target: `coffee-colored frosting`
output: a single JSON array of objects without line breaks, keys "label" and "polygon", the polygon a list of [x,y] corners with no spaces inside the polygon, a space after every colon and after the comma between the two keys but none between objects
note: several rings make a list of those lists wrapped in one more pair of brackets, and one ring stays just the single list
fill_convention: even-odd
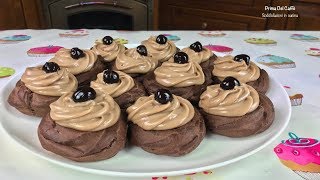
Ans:
[{"label": "coffee-colored frosting", "polygon": [[110,62],[116,59],[117,55],[125,50],[125,46],[116,41],[113,41],[112,44],[108,45],[104,44],[103,43],[100,39],[99,41],[96,41],[94,47],[93,45],[92,51],[93,51],[97,54],[102,56],[106,62]]},{"label": "coffee-colored frosting", "polygon": [[139,54],[136,50],[136,48],[130,48],[132,49],[128,49],[123,52],[119,54],[116,60],[116,67],[117,69],[126,73],[132,73],[145,74],[149,72],[150,71],[154,70],[158,63],[158,61],[154,59],[148,54],[148,56],[144,56]]},{"label": "coffee-colored frosting", "polygon": [[242,116],[255,110],[259,105],[259,95],[255,89],[250,86],[245,84],[241,84],[240,86],[235,86],[235,88],[231,90],[223,90],[219,84],[208,86],[206,91],[202,93],[200,97],[199,106],[206,112],[214,115],[231,117]]},{"label": "coffee-colored frosting", "polygon": [[83,50],[83,51],[85,55],[84,57],[77,59],[73,59],[70,54],[70,49],[61,48],[50,61],[50,62],[54,62],[58,64],[61,68],[65,68],[70,72],[75,75],[91,70],[97,59],[97,56],[93,51],[89,50]]},{"label": "coffee-colored frosting", "polygon": [[188,55],[189,59],[189,61],[191,61],[195,62],[199,64],[208,60],[213,56],[213,52],[207,48],[203,47],[203,50],[199,52],[196,52],[188,47],[187,48],[183,48],[182,51],[186,53]]},{"label": "coffee-colored frosting", "polygon": [[151,36],[146,40],[142,41],[142,44],[145,45],[148,51],[152,57],[161,62],[167,61],[168,60],[176,53],[177,49],[175,45],[172,41],[168,40],[167,41],[165,44],[159,44],[156,42],[156,38],[155,36]]},{"label": "coffee-colored frosting", "polygon": [[60,96],[71,91],[74,91],[77,87],[78,83],[77,80],[74,75],[73,75],[66,70],[62,69],[56,72],[48,73],[42,70],[42,66],[38,66],[34,67],[28,67],[25,71],[21,78],[21,80],[25,85],[27,87],[33,92],[41,95],[52,96]]},{"label": "coffee-colored frosting", "polygon": [[110,127],[115,124],[118,120],[120,116],[120,109],[117,103],[113,99],[110,95],[106,94],[98,94],[94,100],[90,100],[83,102],[74,102],[72,98],[73,92],[66,94],[62,96],[56,101],[49,105],[51,109],[50,114],[51,118],[58,124],[65,127],[81,131],[98,131]]},{"label": "coffee-colored frosting", "polygon": [[159,67],[154,71],[156,81],[160,84],[166,87],[186,87],[194,85],[200,85],[204,83],[205,81],[205,77],[203,72],[202,69],[198,63],[193,62],[189,62],[184,64],[180,64],[172,62],[171,62],[171,58],[170,60],[165,62]]},{"label": "coffee-colored frosting", "polygon": [[245,61],[238,62],[233,60],[233,56],[227,55],[229,56],[220,57],[216,60],[214,62],[214,68],[212,72],[212,75],[216,76],[221,80],[222,80],[226,77],[231,76],[239,80],[240,82],[244,82],[244,83],[253,81],[257,80],[260,76],[260,71],[259,67],[253,62],[251,60],[248,66],[245,62]]},{"label": "coffee-colored frosting", "polygon": [[146,97],[141,97],[131,106],[127,110],[128,115],[128,119],[139,126],[145,130],[164,130],[173,129],[184,125],[190,121],[194,116],[195,113],[194,108],[189,101],[178,96],[173,95],[173,100],[165,104],[161,104],[156,101],[153,94],[152,96]]},{"label": "coffee-colored frosting", "polygon": [[103,77],[103,72],[98,74],[97,77],[98,78],[94,81],[91,81],[91,87],[95,89],[97,92],[98,93],[107,93],[112,97],[114,98],[119,96],[126,92],[127,92],[133,88],[135,84],[133,78],[125,73],[124,73],[120,71],[114,71],[116,72],[120,75],[119,76],[120,81],[117,83],[109,84],[104,82]]}]

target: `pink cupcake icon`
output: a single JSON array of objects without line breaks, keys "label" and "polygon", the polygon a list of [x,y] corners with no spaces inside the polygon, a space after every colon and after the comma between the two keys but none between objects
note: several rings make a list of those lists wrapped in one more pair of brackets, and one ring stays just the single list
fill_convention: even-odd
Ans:
[{"label": "pink cupcake icon", "polygon": [[288,140],[284,140],[278,145],[274,149],[274,151],[280,160],[282,164],[294,171],[297,174],[305,179],[310,180],[316,180],[320,179],[320,143],[318,140],[310,138],[301,138],[294,134],[295,133],[290,132],[289,135],[290,138]]},{"label": "pink cupcake icon", "polygon": [[312,56],[320,57],[320,49],[318,48],[310,48],[307,50],[305,50],[306,54]]},{"label": "pink cupcake icon", "polygon": [[34,57],[47,56],[53,55],[59,50],[64,47],[58,46],[49,45],[47,46],[35,47],[28,50],[27,52],[28,56]]},{"label": "pink cupcake icon", "polygon": [[74,38],[83,37],[89,35],[89,31],[84,29],[76,29],[72,30],[60,33],[59,34],[60,37]]},{"label": "pink cupcake icon", "polygon": [[233,50],[231,47],[224,46],[220,45],[213,45],[211,44],[203,46],[214,52],[216,52],[224,54],[228,55],[226,54],[231,54]]},{"label": "pink cupcake icon", "polygon": [[223,32],[221,31],[202,31],[198,33],[200,35],[204,37],[221,37],[227,35]]}]

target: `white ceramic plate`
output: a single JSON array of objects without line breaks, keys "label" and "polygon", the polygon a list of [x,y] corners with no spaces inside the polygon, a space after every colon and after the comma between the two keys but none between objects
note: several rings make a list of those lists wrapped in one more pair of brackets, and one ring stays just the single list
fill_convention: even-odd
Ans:
[{"label": "white ceramic plate", "polygon": [[30,117],[20,113],[15,109],[9,106],[6,100],[9,94],[14,87],[16,82],[20,79],[21,74],[14,77],[2,90],[0,96],[0,117],[3,128],[9,136],[24,148],[37,156],[57,164],[67,167],[87,172],[115,176],[139,177],[146,176],[164,176],[185,174],[207,170],[223,166],[245,158],[257,152],[269,144],[284,130],[288,123],[291,115],[291,106],[287,94],[280,84],[271,77],[270,82],[270,89],[267,95],[275,105],[275,120],[270,128],[264,132],[260,134],[245,138],[229,138],[217,135],[207,135],[198,148],[191,153],[182,157],[170,157],[154,155],[143,151],[139,148],[134,147],[126,148],[120,152],[114,157],[108,160],[90,163],[80,163],[74,162],[54,154],[43,149],[40,144],[37,135],[37,127],[41,118]]}]

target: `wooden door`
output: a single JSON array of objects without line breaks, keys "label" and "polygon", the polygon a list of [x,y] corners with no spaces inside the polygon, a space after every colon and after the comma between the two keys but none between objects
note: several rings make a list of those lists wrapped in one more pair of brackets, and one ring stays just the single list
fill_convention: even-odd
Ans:
[{"label": "wooden door", "polygon": [[287,26],[286,28],[290,30],[320,30],[320,0],[291,0],[291,5],[295,6],[296,10],[296,13],[298,13],[299,17],[295,18],[288,18],[287,21]]},{"label": "wooden door", "polygon": [[1,0],[0,11],[0,28],[1,30],[8,29],[19,29],[26,28],[26,25],[23,10],[22,4],[20,0]]}]

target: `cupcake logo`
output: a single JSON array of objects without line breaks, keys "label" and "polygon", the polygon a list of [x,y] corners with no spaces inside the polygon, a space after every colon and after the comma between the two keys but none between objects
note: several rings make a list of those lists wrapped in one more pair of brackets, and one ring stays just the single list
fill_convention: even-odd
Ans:
[{"label": "cupcake logo", "polygon": [[244,41],[251,44],[260,45],[276,45],[277,43],[277,42],[271,39],[261,38],[247,38],[249,39],[245,39]]},{"label": "cupcake logo", "polygon": [[320,143],[317,139],[309,138],[302,138],[291,132],[289,132],[289,139],[283,141],[278,145],[274,149],[275,154],[277,155],[281,163],[303,178],[309,180],[320,179]]},{"label": "cupcake logo", "polygon": [[210,45],[206,45],[203,47],[207,48],[212,51],[216,53],[221,53],[225,55],[230,54],[232,53],[233,49],[233,48],[226,46],[219,45],[215,45],[209,44]]},{"label": "cupcake logo", "polygon": [[121,44],[128,44],[128,40],[123,38],[116,38],[113,40]]},{"label": "cupcake logo", "polygon": [[296,65],[294,61],[288,58],[283,57],[269,54],[268,55],[264,55],[257,58],[256,61],[258,63],[269,67],[274,69],[278,69],[295,68],[296,66]]},{"label": "cupcake logo", "polygon": [[0,38],[0,43],[3,44],[11,44],[18,43],[23,41],[27,41],[27,40],[31,39],[31,36],[25,35],[15,35],[11,36],[7,36],[2,38]]},{"label": "cupcake logo", "polygon": [[62,48],[64,47],[58,46],[48,45],[50,46],[45,46],[32,48],[27,51],[28,56],[34,57],[47,56],[53,55]]},{"label": "cupcake logo", "polygon": [[7,67],[1,67],[0,65],[0,78],[3,78],[8,77],[14,74],[15,72],[15,70],[11,68]]},{"label": "cupcake logo", "polygon": [[311,56],[320,57],[320,49],[318,48],[310,48],[307,50],[305,50],[306,54]]},{"label": "cupcake logo", "polygon": [[285,89],[289,96],[291,102],[291,106],[298,106],[302,105],[303,95],[300,93],[295,93],[290,86],[284,86]]},{"label": "cupcake logo", "polygon": [[181,40],[181,38],[175,35],[169,34],[162,34],[167,37],[167,39],[171,41],[176,42],[180,40]]},{"label": "cupcake logo", "polygon": [[298,34],[292,34],[290,37],[291,39],[303,41],[319,41],[319,39],[320,38],[316,37],[310,35]]},{"label": "cupcake logo", "polygon": [[89,31],[84,29],[74,29],[76,30],[72,30],[61,33],[59,33],[59,36],[62,37],[72,38],[83,37],[89,35]]},{"label": "cupcake logo", "polygon": [[222,37],[226,35],[224,32],[220,31],[202,31],[198,33],[200,35],[204,37]]}]

